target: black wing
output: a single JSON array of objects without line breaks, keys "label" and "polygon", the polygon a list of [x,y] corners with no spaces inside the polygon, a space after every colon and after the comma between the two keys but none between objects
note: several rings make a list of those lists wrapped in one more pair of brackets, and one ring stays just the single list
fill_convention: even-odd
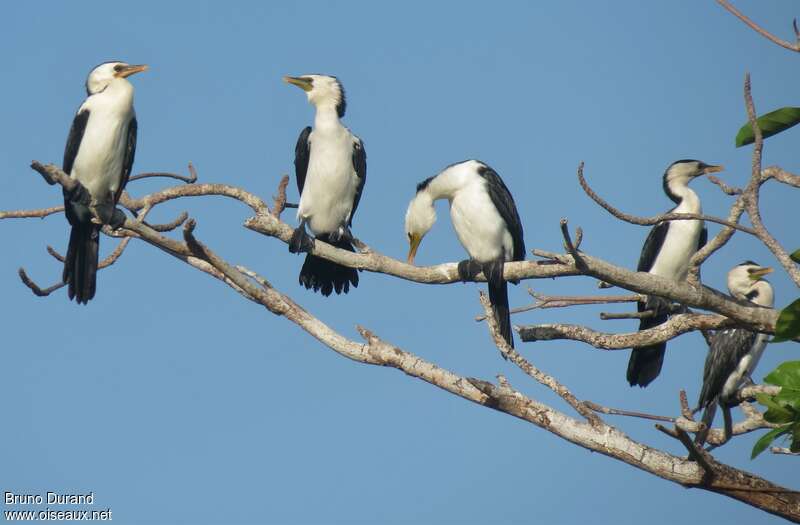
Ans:
[{"label": "black wing", "polygon": [[367,158],[365,148],[363,142],[357,137],[355,137],[352,156],[353,167],[359,180],[353,204],[348,223],[348,225],[352,225],[352,220],[354,216],[361,198],[366,179],[367,169]]},{"label": "black wing", "polygon": [[704,366],[703,384],[699,398],[699,407],[704,407],[716,397],[721,394],[723,386],[729,375],[735,371],[739,362],[750,350],[757,336],[755,332],[743,329],[726,329],[716,332],[711,342]]},{"label": "black wing", "polygon": [[478,171],[481,176],[486,179],[490,197],[492,202],[505,222],[508,229],[512,237],[514,247],[513,260],[518,261],[524,260],[526,255],[523,234],[523,227],[516,207],[512,195],[499,175],[491,168],[484,165]]},{"label": "black wing", "polygon": [[700,236],[698,242],[698,246],[697,250],[699,251],[701,249],[707,244],[708,240],[708,231],[707,227],[704,226],[702,230],[701,231]]},{"label": "black wing", "polygon": [[121,181],[114,198],[114,203],[117,203],[130,177],[135,155],[137,139],[138,123],[135,117],[133,117],[128,126],[128,131],[126,149],[123,164]]},{"label": "black wing", "polygon": [[302,130],[298,138],[295,150],[295,158],[294,162],[295,168],[296,180],[299,193],[302,194],[305,180],[307,172],[310,155],[309,135],[313,129],[309,126]]},{"label": "black wing", "polygon": [[73,120],[69,133],[64,153],[62,168],[65,173],[69,175],[71,171],[81,143],[90,114],[89,109],[84,109],[76,114]]},{"label": "black wing", "polygon": [[665,240],[669,226],[669,222],[662,222],[653,227],[650,231],[644,243],[636,271],[649,272],[653,266],[659,251]]}]

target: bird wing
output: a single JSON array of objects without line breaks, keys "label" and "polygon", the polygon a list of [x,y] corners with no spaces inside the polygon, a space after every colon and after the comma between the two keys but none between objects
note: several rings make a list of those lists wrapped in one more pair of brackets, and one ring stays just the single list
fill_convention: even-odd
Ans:
[{"label": "bird wing", "polygon": [[487,182],[488,192],[491,200],[497,210],[504,221],[512,237],[514,247],[513,260],[520,261],[525,259],[525,248],[523,236],[523,227],[516,207],[512,195],[499,175],[491,168],[487,166],[483,166],[479,169],[479,173]]},{"label": "bird wing", "polygon": [[295,158],[294,162],[295,168],[296,180],[299,193],[302,194],[310,157],[310,152],[309,135],[311,134],[312,128],[309,126],[303,129],[299,135],[295,149]]},{"label": "bird wing", "polygon": [[90,114],[89,109],[83,109],[78,111],[73,120],[69,133],[64,153],[62,168],[65,173],[69,175],[71,171],[82,140]]},{"label": "bird wing", "polygon": [[748,353],[756,338],[756,333],[745,329],[725,329],[716,332],[711,342],[704,366],[703,383],[699,399],[699,406],[704,407],[714,399],[721,394],[725,382],[729,376],[736,368],[740,360]]},{"label": "bird wing", "polygon": [[636,271],[649,272],[653,266],[661,246],[663,245],[669,226],[669,222],[662,222],[653,227],[650,231],[646,239],[642,249]]},{"label": "bird wing", "polygon": [[138,124],[136,117],[133,117],[128,126],[127,140],[125,153],[123,161],[121,180],[114,197],[114,203],[117,203],[130,177],[134,160],[137,140]]},{"label": "bird wing", "polygon": [[698,242],[698,251],[704,247],[707,243],[708,241],[708,231],[707,227],[704,226],[701,231],[700,236]]},{"label": "bird wing", "polygon": [[360,138],[355,137],[352,156],[353,167],[359,180],[349,218],[348,225],[352,225],[352,221],[359,203],[366,180],[367,170],[367,158],[364,145]]}]

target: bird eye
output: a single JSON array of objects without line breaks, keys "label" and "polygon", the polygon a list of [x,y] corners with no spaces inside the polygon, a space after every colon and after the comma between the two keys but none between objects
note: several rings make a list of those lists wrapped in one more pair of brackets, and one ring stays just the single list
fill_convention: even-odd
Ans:
[{"label": "bird eye", "polygon": [[412,236],[410,232],[408,233],[407,234],[409,241],[413,240],[412,239]]},{"label": "bird eye", "polygon": [[118,72],[122,70],[124,65],[118,64],[114,66],[114,71]]}]

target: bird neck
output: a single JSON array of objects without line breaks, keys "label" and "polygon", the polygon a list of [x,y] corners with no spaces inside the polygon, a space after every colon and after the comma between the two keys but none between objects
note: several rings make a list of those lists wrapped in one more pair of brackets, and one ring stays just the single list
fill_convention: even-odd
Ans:
[{"label": "bird neck", "polygon": [[88,97],[85,105],[91,109],[100,109],[123,115],[126,115],[132,111],[134,90],[132,84],[124,79],[115,79],[102,91]]},{"label": "bird neck", "polygon": [[699,196],[688,186],[688,181],[680,179],[668,182],[664,187],[666,195],[678,206],[671,211],[677,213],[702,213]]},{"label": "bird neck", "polygon": [[465,187],[470,182],[467,178],[467,174],[459,170],[448,169],[431,179],[424,190],[433,202],[440,199],[446,199],[451,202],[458,191]]},{"label": "bird neck", "polygon": [[335,104],[332,102],[322,102],[317,104],[316,103],[315,129],[320,129],[342,127],[342,125],[339,119]]}]

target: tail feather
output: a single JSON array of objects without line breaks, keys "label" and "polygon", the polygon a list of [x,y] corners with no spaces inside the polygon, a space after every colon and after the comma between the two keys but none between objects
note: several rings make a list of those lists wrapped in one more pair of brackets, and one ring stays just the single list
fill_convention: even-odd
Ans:
[{"label": "tail feather", "polygon": [[[660,374],[666,349],[666,343],[657,344],[633,348],[629,361],[626,375],[630,386],[638,385],[644,388]],[[660,325],[668,320],[668,314],[652,317],[640,319],[639,331]],[[639,303],[639,312],[646,308],[643,303]]]},{"label": "tail feather", "polygon": [[512,333],[508,298],[507,283],[503,277],[503,265],[501,261],[499,264],[493,264],[485,265],[483,269],[488,282],[488,289],[490,302],[492,306],[493,313],[498,324],[501,334],[511,348],[514,348],[514,342]]},{"label": "tail feather", "polygon": [[[308,254],[299,274],[299,283],[308,289],[321,292],[324,296],[328,296],[334,291],[338,294],[350,292],[350,285],[357,288],[359,281],[358,271],[316,256]],[[338,248],[354,252],[354,248],[349,240],[341,239],[335,242],[330,240],[327,235],[318,235],[317,238]]]},{"label": "tail feather", "polygon": [[72,226],[62,279],[68,286],[68,296],[70,300],[74,299],[80,304],[85,304],[94,297],[96,289],[96,275],[98,267],[99,253],[99,226],[92,224],[85,224],[79,223]]}]

